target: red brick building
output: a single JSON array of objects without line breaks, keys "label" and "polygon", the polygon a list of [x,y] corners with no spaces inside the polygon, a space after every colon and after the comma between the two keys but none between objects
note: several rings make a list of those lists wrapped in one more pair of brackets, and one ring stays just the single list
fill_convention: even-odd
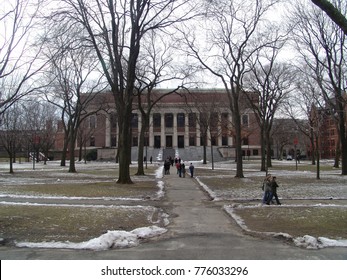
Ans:
[{"label": "red brick building", "polygon": [[[166,150],[175,151],[175,156],[179,155],[191,159],[201,159],[204,143],[208,146],[212,145],[216,153],[216,160],[235,157],[234,138],[234,133],[228,97],[224,89],[195,89],[187,91],[181,91],[163,97],[152,110],[150,117],[150,126],[145,138],[145,144],[148,155],[160,160]],[[111,93],[102,93],[107,95],[105,107],[107,110],[89,117],[82,130],[87,134],[86,149],[98,149],[98,159],[111,159],[115,157],[118,143],[117,142],[118,133],[117,114]],[[249,105],[248,100],[245,96],[241,102],[241,112],[243,147],[244,156],[260,157],[260,132],[254,114]],[[141,115],[134,101],[134,108],[132,118],[132,159],[136,160],[137,149],[139,141],[141,125]],[[63,131],[60,127],[56,141],[56,149],[61,150],[63,146]],[[154,92],[153,97],[158,98],[168,92],[162,89]],[[80,145],[76,142],[76,151]]]}]

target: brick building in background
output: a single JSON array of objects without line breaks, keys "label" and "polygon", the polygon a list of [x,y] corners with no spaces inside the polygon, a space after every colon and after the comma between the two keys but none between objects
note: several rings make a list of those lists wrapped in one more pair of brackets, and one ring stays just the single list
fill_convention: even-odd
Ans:
[{"label": "brick building in background", "polygon": [[[153,160],[161,160],[169,156],[179,156],[188,160],[202,160],[204,142],[208,147],[213,146],[215,161],[226,159],[235,158],[234,133],[228,97],[224,89],[190,89],[189,91],[183,90],[163,97],[153,109],[150,116],[150,126],[145,136],[145,145],[148,158],[152,156]],[[118,133],[117,114],[111,93],[101,93],[106,96],[105,110],[89,117],[82,127],[81,132],[86,140],[76,143],[75,157],[82,144],[87,151],[97,150],[98,159],[114,159],[117,152]],[[241,104],[242,140],[243,155],[252,158],[260,158],[260,131],[253,112],[250,107],[245,94]],[[132,160],[137,160],[137,154],[141,125],[141,114],[137,107],[135,100],[131,123]],[[64,138],[62,126],[59,126],[56,141],[56,151],[62,151]],[[161,94],[165,95],[166,90],[158,89],[153,94],[157,99]],[[207,158],[210,158],[210,149],[207,149]],[[253,102],[257,102],[256,97]]]}]

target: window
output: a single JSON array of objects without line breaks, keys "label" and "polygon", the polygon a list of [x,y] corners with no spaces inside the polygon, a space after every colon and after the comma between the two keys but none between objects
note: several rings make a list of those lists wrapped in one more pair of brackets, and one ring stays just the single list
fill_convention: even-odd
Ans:
[{"label": "window", "polygon": [[210,119],[210,126],[211,130],[216,131],[218,129],[218,125],[219,119],[218,113],[213,112],[212,114],[211,112]]},{"label": "window", "polygon": [[165,127],[170,128],[174,127],[173,126],[173,115],[172,113],[169,113],[165,114]]},{"label": "window", "polygon": [[221,118],[221,122],[222,128],[223,130],[227,130],[229,126],[229,118],[228,120],[229,116],[228,113],[222,113]]},{"label": "window", "polygon": [[[253,149],[253,154],[254,156],[258,156],[258,150],[257,149]],[[285,154],[284,155],[285,157]]]},{"label": "window", "polygon": [[132,143],[133,141],[132,146],[137,147],[138,145],[138,137],[136,136],[135,135],[132,139]]},{"label": "window", "polygon": [[224,146],[228,146],[228,136],[227,135],[223,135],[222,138],[222,145]]},{"label": "window", "polygon": [[138,128],[138,114],[134,113],[132,114],[131,127],[134,128]]},{"label": "window", "polygon": [[161,127],[161,114],[159,113],[154,113],[153,116],[153,127],[158,127],[156,128],[160,127],[159,128]]},{"label": "window", "polygon": [[177,116],[177,127],[185,127],[185,114],[183,113],[178,113]]},{"label": "window", "polygon": [[190,128],[196,128],[196,113],[189,113],[188,118],[188,124]]},{"label": "window", "polygon": [[110,117],[111,128],[116,128],[117,126],[117,117],[115,113],[112,113]]},{"label": "window", "polygon": [[244,126],[248,126],[249,124],[249,116],[247,114],[243,114],[245,115],[242,115],[242,125]]},{"label": "window", "polygon": [[149,146],[149,138],[150,137],[146,136],[144,138],[144,146]]},{"label": "window", "polygon": [[211,144],[212,146],[216,146],[217,144],[217,136],[213,135],[211,138]]},{"label": "window", "polygon": [[196,136],[195,135],[191,135],[189,138],[189,146],[196,146]]},{"label": "window", "polygon": [[207,131],[209,124],[209,114],[207,113],[200,113],[200,130],[203,131]]},{"label": "window", "polygon": [[161,148],[161,137],[159,136],[154,136],[154,148]]},{"label": "window", "polygon": [[184,136],[178,135],[178,148],[184,148]]},{"label": "window", "polygon": [[91,129],[95,129],[96,127],[96,116],[90,116],[89,121],[89,128]]},{"label": "window", "polygon": [[117,143],[117,139],[116,135],[112,135],[111,138],[111,145],[112,147],[116,147]]},{"label": "window", "polygon": [[207,141],[206,137],[207,139],[206,135],[204,136],[205,135],[201,135],[200,140],[200,146],[203,146],[207,145],[207,142],[206,139]]},{"label": "window", "polygon": [[93,147],[95,146],[95,138],[96,137],[92,136],[90,138],[90,146]]}]

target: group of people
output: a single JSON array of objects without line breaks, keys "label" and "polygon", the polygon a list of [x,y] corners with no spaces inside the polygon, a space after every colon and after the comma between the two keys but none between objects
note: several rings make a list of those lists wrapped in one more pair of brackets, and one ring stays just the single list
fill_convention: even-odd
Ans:
[{"label": "group of people", "polygon": [[[174,162],[177,170],[177,173],[179,176],[184,178],[186,175],[186,167],[183,161],[179,158],[175,158],[175,160],[174,160],[170,157],[166,159],[164,163],[164,174],[166,175],[170,174],[170,166],[173,166]],[[189,168],[190,176],[193,177],[194,175],[194,166],[191,162]]]},{"label": "group of people", "polygon": [[263,202],[265,204],[270,205],[270,203],[272,203],[273,198],[275,198],[277,205],[281,205],[277,193],[277,188],[279,187],[276,181],[276,177],[271,175],[272,174],[268,174],[264,180],[262,187],[263,191],[264,191]]}]

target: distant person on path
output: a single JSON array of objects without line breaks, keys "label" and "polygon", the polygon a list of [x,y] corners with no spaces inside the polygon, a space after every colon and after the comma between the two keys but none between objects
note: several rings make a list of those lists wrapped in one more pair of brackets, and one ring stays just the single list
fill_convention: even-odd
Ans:
[{"label": "distant person on path", "polygon": [[178,160],[176,164],[177,173],[179,176],[180,178],[181,176],[181,165]]},{"label": "distant person on path", "polygon": [[272,177],[271,174],[268,174],[265,178],[263,182],[262,189],[264,192],[263,200],[263,204],[267,203],[268,199],[270,195],[270,193],[272,190],[271,185],[271,181]]},{"label": "distant person on path", "polygon": [[170,163],[167,159],[164,164],[165,175],[169,175],[170,173]]},{"label": "distant person on path", "polygon": [[278,198],[277,192],[277,188],[279,187],[276,181],[276,177],[274,176],[273,176],[271,181],[270,183],[271,191],[270,193],[266,204],[269,205],[272,201],[272,200],[274,196],[277,204],[277,205],[281,205],[281,204]]},{"label": "distant person on path", "polygon": [[152,164],[152,155],[150,158],[150,164]]},{"label": "distant person on path", "polygon": [[182,161],[181,165],[181,169],[182,177],[185,178],[186,171],[185,166],[185,165]]},{"label": "distant person on path", "polygon": [[191,177],[195,176],[194,175],[194,166],[191,162],[189,168],[189,169]]}]

